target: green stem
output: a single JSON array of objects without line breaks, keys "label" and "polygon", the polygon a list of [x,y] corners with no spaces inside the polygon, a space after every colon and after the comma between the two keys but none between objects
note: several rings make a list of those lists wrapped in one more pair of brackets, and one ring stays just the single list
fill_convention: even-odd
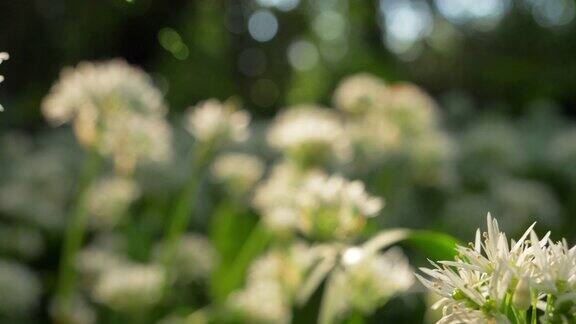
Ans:
[{"label": "green stem", "polygon": [[554,297],[552,294],[548,294],[547,297],[547,303],[545,313],[545,322],[547,323],[551,322],[551,320],[553,316],[553,309]]},{"label": "green stem", "polygon": [[537,324],[537,305],[538,299],[536,295],[537,294],[533,292],[532,295],[532,301],[531,320],[531,324]]},{"label": "green stem", "polygon": [[167,225],[167,230],[165,236],[165,245],[163,253],[163,263],[170,278],[170,270],[172,267],[176,253],[177,243],[188,227],[189,222],[200,181],[205,168],[210,161],[213,151],[209,145],[200,145],[193,156],[189,176],[181,193],[176,202],[176,205]]},{"label": "green stem", "polygon": [[241,287],[243,281],[250,265],[251,261],[255,259],[268,245],[271,239],[268,231],[261,223],[257,223],[243,244],[237,255],[227,271],[227,274],[213,287],[215,298],[219,302],[223,301],[228,294],[234,290]]},{"label": "green stem", "polygon": [[102,160],[95,147],[91,148],[85,161],[80,175],[75,199],[70,212],[70,216],[65,230],[60,260],[56,293],[56,297],[59,303],[67,304],[74,290],[76,273],[74,267],[74,261],[77,253],[81,246],[85,235],[86,219],[88,214],[87,207],[88,189],[98,173],[102,164]]}]

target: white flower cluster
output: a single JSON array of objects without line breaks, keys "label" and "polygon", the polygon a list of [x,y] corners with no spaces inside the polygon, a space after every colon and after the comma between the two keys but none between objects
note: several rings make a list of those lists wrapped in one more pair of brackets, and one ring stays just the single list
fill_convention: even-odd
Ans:
[{"label": "white flower cluster", "polygon": [[487,214],[487,232],[482,234],[477,230],[475,242],[468,247],[461,246],[457,248],[458,255],[455,261],[441,261],[433,264],[434,269],[420,268],[428,277],[417,275],[423,284],[443,298],[432,307],[443,307],[443,317],[437,323],[514,323],[537,322],[537,315],[544,323],[573,323],[576,319],[576,247],[569,248],[565,240],[555,243],[549,238],[550,233],[539,239],[531,226],[518,241],[508,241],[505,234],[500,231],[497,221]]},{"label": "white flower cluster", "polygon": [[131,312],[138,312],[151,306],[158,302],[162,296],[165,285],[165,272],[160,266],[143,264],[124,264],[124,265],[113,267],[102,272],[96,282],[92,292],[94,300],[107,306],[115,310]]},{"label": "white flower cluster", "polygon": [[109,229],[121,222],[123,217],[129,206],[139,195],[139,189],[137,184],[131,179],[115,176],[117,177],[104,178],[92,185],[88,193],[88,209],[92,215],[89,222],[96,228],[105,229]]},{"label": "white flower cluster", "polygon": [[241,142],[246,140],[249,136],[249,131],[250,115],[245,110],[239,110],[232,101],[221,102],[215,99],[211,99],[200,103],[194,107],[189,109],[185,118],[185,127],[195,138],[198,142],[220,145],[230,142]]},{"label": "white flower cluster", "polygon": [[264,224],[269,228],[276,232],[289,232],[295,229],[297,224],[297,218],[293,210],[295,196],[304,181],[306,174],[318,172],[320,171],[309,171],[304,173],[291,163],[285,162],[274,166],[269,176],[256,188],[253,203],[256,208],[260,211]]},{"label": "white flower cluster", "polygon": [[[9,59],[9,54],[5,52],[0,52],[0,64],[4,61]],[[0,82],[1,84],[4,80],[4,78],[1,74],[0,76]],[[0,107],[0,112],[4,110],[4,109],[1,104]]]},{"label": "white flower cluster", "polygon": [[267,135],[267,139],[270,146],[281,151],[289,159],[302,166],[322,166],[334,161],[347,161],[351,156],[350,143],[346,135],[343,123],[340,117],[335,111],[310,105],[303,105],[290,108],[279,114],[271,125]]},{"label": "white flower cluster", "polygon": [[349,309],[356,309],[364,314],[368,314],[372,312],[378,307],[386,303],[387,300],[396,294],[407,290],[412,286],[414,279],[411,268],[406,257],[399,248],[392,248],[382,254],[372,253],[366,253],[362,248],[356,247],[352,247],[344,251],[342,259],[343,269],[342,273],[336,276],[334,284],[339,287],[333,288],[341,292],[342,306],[341,313]]},{"label": "white flower cluster", "polygon": [[364,166],[381,165],[382,161],[399,154],[407,156],[414,169],[413,173],[416,179],[427,184],[445,181],[449,172],[445,165],[452,160],[454,148],[447,134],[443,132],[439,126],[439,112],[434,100],[418,87],[411,84],[401,84],[387,85],[378,78],[365,74],[358,74],[350,77],[342,81],[334,94],[333,100],[336,107],[347,114],[346,129],[351,138],[358,163]]},{"label": "white flower cluster", "polygon": [[269,252],[255,261],[249,271],[246,288],[232,295],[228,301],[228,306],[250,322],[265,323],[290,323],[291,317],[291,306],[298,290],[304,281],[306,273],[315,259],[314,251],[304,244],[296,243],[286,248],[274,250]]},{"label": "white flower cluster", "polygon": [[350,181],[339,175],[329,176],[316,169],[301,171],[290,163],[284,163],[276,166],[267,180],[257,188],[254,200],[255,206],[261,211],[265,224],[270,228],[277,231],[289,231],[298,230],[308,238],[319,240],[343,240],[350,239],[363,230],[367,218],[375,216],[383,206],[383,199],[368,195],[362,181]]},{"label": "white flower cluster", "polygon": [[46,118],[55,125],[72,121],[77,138],[81,144],[87,147],[96,146],[100,153],[114,157],[117,168],[125,172],[131,172],[137,162],[165,160],[171,155],[170,145],[171,135],[170,125],[164,119],[167,110],[163,101],[162,94],[153,85],[149,76],[139,69],[131,66],[122,60],[113,60],[108,62],[98,63],[81,63],[74,69],[64,69],[60,78],[42,104],[42,110]]},{"label": "white flower cluster", "polygon": [[294,210],[297,218],[298,229],[307,236],[322,240],[329,240],[333,239],[342,240],[352,238],[363,229],[367,218],[376,216],[383,206],[383,199],[370,196],[365,190],[364,184],[359,181],[350,181],[340,176],[336,175],[329,177],[322,174],[311,174],[304,182],[296,194]]},{"label": "white flower cluster", "polygon": [[225,187],[233,197],[239,197],[243,196],[252,189],[262,176],[264,171],[264,163],[257,157],[253,155],[242,153],[229,153],[217,156],[211,168],[212,174],[216,181],[224,185]]},{"label": "white flower cluster", "polygon": [[[210,274],[212,270],[218,262],[218,253],[207,238],[198,234],[186,234],[181,237],[176,246],[175,253],[174,269],[178,280],[185,283],[203,280],[209,278]],[[158,244],[154,252],[155,259],[159,263],[162,259],[163,244]]]}]

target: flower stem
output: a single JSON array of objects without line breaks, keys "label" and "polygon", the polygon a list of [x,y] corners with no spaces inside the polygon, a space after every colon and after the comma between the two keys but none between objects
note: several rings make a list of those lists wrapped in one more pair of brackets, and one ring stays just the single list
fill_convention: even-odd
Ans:
[{"label": "flower stem", "polygon": [[186,231],[193,208],[201,178],[205,168],[209,163],[213,154],[213,151],[210,145],[200,145],[197,149],[192,159],[190,171],[187,181],[176,202],[176,205],[170,218],[165,236],[165,244],[162,260],[165,268],[168,273],[168,280],[171,276],[170,271],[172,267],[176,253],[177,242]]},{"label": "flower stem", "polygon": [[547,297],[547,302],[545,312],[545,321],[546,323],[550,322],[553,316],[553,309],[554,297],[552,294],[548,294]]},{"label": "flower stem", "polygon": [[74,260],[84,238],[86,219],[88,214],[86,205],[88,196],[88,189],[98,173],[102,163],[102,159],[94,146],[89,151],[79,178],[76,196],[71,209],[64,236],[59,267],[56,295],[57,302],[63,305],[67,304],[74,290],[76,273],[74,267]]},{"label": "flower stem", "polygon": [[535,293],[533,293],[532,301],[531,320],[531,324],[537,324],[537,305],[538,299]]}]

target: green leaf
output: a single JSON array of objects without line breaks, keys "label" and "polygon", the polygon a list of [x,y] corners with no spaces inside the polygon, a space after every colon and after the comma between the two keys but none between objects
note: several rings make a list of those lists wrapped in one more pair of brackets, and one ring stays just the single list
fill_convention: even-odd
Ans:
[{"label": "green leaf", "polygon": [[212,293],[215,300],[221,302],[233,291],[242,287],[249,267],[252,261],[262,252],[266,249],[271,239],[270,234],[259,222],[252,230],[249,236],[243,244],[232,264],[225,268],[221,268],[216,274],[212,281]]},{"label": "green leaf", "polygon": [[450,235],[443,233],[425,230],[415,230],[409,232],[405,242],[410,245],[421,251],[426,257],[432,260],[452,260],[456,254],[456,245],[462,244],[458,240]]}]

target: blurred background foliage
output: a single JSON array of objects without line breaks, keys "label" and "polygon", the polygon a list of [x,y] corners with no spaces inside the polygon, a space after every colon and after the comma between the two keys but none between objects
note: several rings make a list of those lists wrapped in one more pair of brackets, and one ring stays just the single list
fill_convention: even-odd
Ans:
[{"label": "blurred background foliage", "polygon": [[462,91],[481,108],[495,105],[508,112],[519,114],[526,111],[526,104],[536,99],[548,98],[566,108],[575,103],[576,65],[574,35],[574,2],[567,0],[489,0],[479,3],[469,0],[447,1],[402,0],[362,1],[329,0],[313,1],[298,0],[206,1],[113,0],[84,2],[60,0],[28,0],[1,2],[0,39],[3,49],[11,53],[13,60],[2,69],[11,79],[2,88],[2,101],[16,108],[3,115],[2,125],[35,129],[43,126],[38,111],[40,100],[62,68],[82,61],[123,57],[151,72],[165,91],[173,113],[208,97],[226,98],[237,94],[248,107],[259,115],[271,116],[279,107],[298,102],[328,102],[331,90],[339,79],[353,72],[368,71],[387,80],[408,80],[419,84],[438,97],[453,91]]},{"label": "blurred background foliage", "polygon": [[[259,125],[284,107],[300,103],[332,104],[332,93],[342,78],[358,72],[369,72],[389,82],[410,81],[422,87],[440,102],[442,125],[459,148],[453,162],[454,182],[425,184],[409,181],[414,170],[404,166],[403,160],[386,162],[379,173],[359,173],[373,194],[387,198],[383,220],[371,230],[387,226],[438,229],[468,240],[488,210],[501,217],[504,228],[514,233],[534,221],[573,241],[576,236],[576,126],[574,120],[576,101],[576,3],[571,0],[392,0],[370,1],[346,0],[116,0],[86,1],[64,0],[0,0],[0,50],[10,52],[10,60],[0,66],[6,80],[0,87],[0,101],[7,110],[0,115],[0,222],[0,254],[38,269],[44,286],[53,286],[65,210],[76,181],[80,152],[67,130],[49,131],[38,107],[63,68],[88,60],[104,60],[121,57],[147,71],[165,95],[170,108],[169,118],[177,125],[182,124],[182,112],[202,99],[237,97],[256,118],[257,135]],[[182,183],[188,149],[186,135],[178,128],[175,135],[176,161],[164,170],[151,169],[136,175],[143,188],[142,197],[131,208],[133,214],[143,214],[133,224],[119,229],[126,237],[139,238],[126,248],[133,259],[148,260],[152,242],[162,235],[162,217]],[[394,299],[370,319],[420,322],[424,316],[423,297],[411,296]],[[206,215],[223,213],[232,208],[217,187],[202,191],[191,227],[206,233],[212,228]],[[239,210],[244,217],[234,238],[225,233],[209,232],[220,252],[233,248],[235,239],[244,240],[258,219],[252,210]],[[49,297],[32,278],[21,291],[41,295],[42,306],[48,304]],[[196,306],[206,304],[206,293],[186,292],[176,300],[194,300]],[[319,302],[315,294],[310,306],[297,313],[295,320],[305,321]],[[23,272],[18,266],[0,264],[0,273]],[[35,299],[24,295],[22,304],[8,305],[7,309],[27,309],[26,301]],[[33,318],[48,319],[45,306],[33,314]],[[262,143],[256,143],[248,150],[260,153]],[[119,320],[103,310],[105,321]]]}]

